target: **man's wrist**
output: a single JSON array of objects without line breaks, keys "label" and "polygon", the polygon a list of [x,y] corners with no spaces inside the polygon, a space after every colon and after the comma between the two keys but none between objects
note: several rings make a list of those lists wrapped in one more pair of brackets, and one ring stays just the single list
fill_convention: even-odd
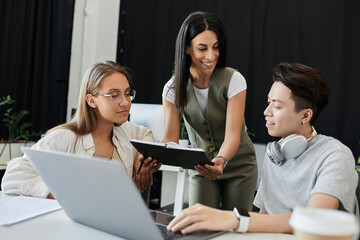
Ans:
[{"label": "man's wrist", "polygon": [[232,218],[232,222],[230,226],[230,231],[235,231],[235,229],[238,229],[240,224],[240,220],[239,219],[236,215],[234,211],[231,211],[233,217]]},{"label": "man's wrist", "polygon": [[234,229],[233,230],[237,232],[241,232],[244,233],[248,231],[250,219],[250,216],[247,210],[245,209],[240,209],[240,213],[236,207],[235,207],[233,211],[238,219],[239,219],[239,224],[238,228]]}]

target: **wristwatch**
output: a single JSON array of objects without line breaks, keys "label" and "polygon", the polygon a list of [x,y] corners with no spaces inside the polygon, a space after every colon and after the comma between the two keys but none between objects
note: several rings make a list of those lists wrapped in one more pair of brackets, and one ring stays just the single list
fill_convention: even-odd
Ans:
[{"label": "wristwatch", "polygon": [[217,158],[219,158],[224,160],[223,170],[225,168],[228,163],[227,157],[226,159],[224,156],[217,155],[219,156],[214,157]]},{"label": "wristwatch", "polygon": [[240,213],[236,207],[235,206],[234,210],[233,210],[236,216],[239,220],[239,227],[236,229],[232,229],[237,232],[241,232],[243,233],[247,232],[248,228],[249,228],[250,216],[247,210],[242,208],[241,210],[240,208]]}]

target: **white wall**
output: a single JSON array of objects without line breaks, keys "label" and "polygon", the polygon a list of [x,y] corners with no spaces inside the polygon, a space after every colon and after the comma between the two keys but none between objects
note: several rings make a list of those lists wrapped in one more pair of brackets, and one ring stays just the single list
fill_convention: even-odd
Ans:
[{"label": "white wall", "polygon": [[70,120],[71,108],[77,108],[78,95],[82,78],[87,68],[96,62],[108,60],[116,60],[118,28],[120,4],[120,0],[75,0],[72,40],[69,83],[67,114],[67,120]]}]

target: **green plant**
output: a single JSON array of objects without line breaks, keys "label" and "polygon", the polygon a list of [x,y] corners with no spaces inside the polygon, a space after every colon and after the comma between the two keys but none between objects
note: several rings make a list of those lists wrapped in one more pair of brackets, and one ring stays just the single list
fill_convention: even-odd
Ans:
[{"label": "green plant", "polygon": [[188,139],[188,135],[185,124],[183,121],[184,120],[181,120],[180,125],[180,130],[179,139]]},{"label": "green plant", "polygon": [[[32,137],[36,137],[41,135],[42,131],[36,132],[28,130],[32,125],[32,123],[24,122],[23,121],[24,116],[30,112],[26,110],[14,111],[12,107],[10,107],[5,111],[3,121],[8,130],[8,136],[5,141],[3,137],[0,142],[5,143],[0,153],[0,157],[2,155],[5,149],[7,144],[12,145],[10,144],[20,140],[23,140],[25,143],[30,141]],[[11,105],[16,102],[8,95],[8,96],[0,98],[0,106]],[[11,147],[10,149],[10,159],[11,157]]]}]

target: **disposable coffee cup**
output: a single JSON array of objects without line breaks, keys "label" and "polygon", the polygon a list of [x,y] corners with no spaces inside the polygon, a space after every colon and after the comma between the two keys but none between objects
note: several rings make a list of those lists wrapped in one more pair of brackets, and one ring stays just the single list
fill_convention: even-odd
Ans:
[{"label": "disposable coffee cup", "polygon": [[293,212],[291,217],[289,221],[290,226],[292,227],[297,240],[331,240],[335,239],[340,240],[353,240],[358,239],[359,228],[359,224],[357,219],[354,215],[344,211],[328,209],[318,208],[310,208],[296,207]]}]

